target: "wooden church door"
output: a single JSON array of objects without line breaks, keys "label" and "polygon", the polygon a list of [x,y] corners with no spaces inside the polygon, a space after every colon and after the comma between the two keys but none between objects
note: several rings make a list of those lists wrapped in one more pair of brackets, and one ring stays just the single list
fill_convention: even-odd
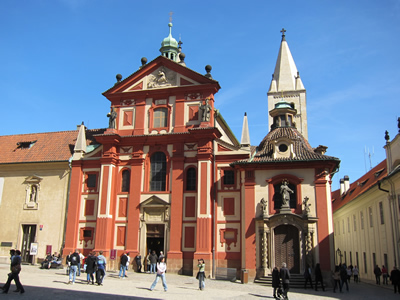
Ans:
[{"label": "wooden church door", "polygon": [[275,253],[275,264],[279,269],[284,261],[287,265],[287,267],[291,273],[298,274],[300,273],[300,259],[299,232],[297,228],[293,226],[289,225],[281,225],[276,227],[274,231]]}]

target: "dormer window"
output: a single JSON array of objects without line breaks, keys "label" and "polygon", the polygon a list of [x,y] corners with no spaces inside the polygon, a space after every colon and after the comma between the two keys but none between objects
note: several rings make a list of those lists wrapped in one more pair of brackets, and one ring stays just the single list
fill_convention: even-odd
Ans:
[{"label": "dormer window", "polygon": [[17,145],[17,149],[28,149],[32,147],[36,142],[37,141],[21,141],[23,142],[18,142]]},{"label": "dormer window", "polygon": [[273,157],[274,159],[281,158],[293,158],[296,156],[294,152],[294,148],[293,141],[289,139],[285,138],[280,138],[280,139],[271,142],[274,144]]}]

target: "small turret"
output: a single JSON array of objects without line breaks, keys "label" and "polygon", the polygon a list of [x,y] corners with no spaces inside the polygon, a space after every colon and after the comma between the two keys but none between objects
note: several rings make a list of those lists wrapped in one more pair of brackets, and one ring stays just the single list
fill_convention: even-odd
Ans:
[{"label": "small turret", "polygon": [[162,55],[170,59],[178,62],[179,61],[178,54],[179,50],[178,47],[178,43],[175,38],[172,37],[172,24],[171,22],[168,24],[169,28],[169,35],[162,41],[160,51]]},{"label": "small turret", "polygon": [[244,115],[242,131],[241,140],[241,147],[246,149],[250,149],[250,141],[249,130],[248,126],[247,113],[244,114]]}]

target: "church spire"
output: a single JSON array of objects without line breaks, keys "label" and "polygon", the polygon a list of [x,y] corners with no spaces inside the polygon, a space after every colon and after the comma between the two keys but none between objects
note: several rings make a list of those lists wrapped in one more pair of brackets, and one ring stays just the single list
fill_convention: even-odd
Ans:
[{"label": "church spire", "polygon": [[303,83],[302,83],[297,69],[293,58],[286,40],[285,34],[286,30],[282,27],[282,38],[277,60],[274,72],[272,81],[270,87],[269,92],[292,91],[297,90],[304,89]]},{"label": "church spire", "polygon": [[[306,92],[293,58],[286,39],[286,30],[282,27],[281,34],[282,32],[282,37],[275,67],[268,93],[268,110],[269,112],[275,108],[275,104],[282,99],[284,101],[290,104],[298,113],[294,116],[296,119],[297,128],[306,139],[308,139],[308,137],[306,103]],[[273,117],[269,115],[269,127],[271,127],[274,123]]]}]

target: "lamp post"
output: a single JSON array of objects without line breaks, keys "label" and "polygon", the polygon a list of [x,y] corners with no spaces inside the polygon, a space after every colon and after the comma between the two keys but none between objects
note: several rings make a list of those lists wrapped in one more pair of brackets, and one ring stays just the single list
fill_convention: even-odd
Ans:
[{"label": "lamp post", "polygon": [[340,265],[342,262],[342,257],[341,250],[338,248],[336,251],[336,260],[339,265],[339,258],[340,260]]}]

